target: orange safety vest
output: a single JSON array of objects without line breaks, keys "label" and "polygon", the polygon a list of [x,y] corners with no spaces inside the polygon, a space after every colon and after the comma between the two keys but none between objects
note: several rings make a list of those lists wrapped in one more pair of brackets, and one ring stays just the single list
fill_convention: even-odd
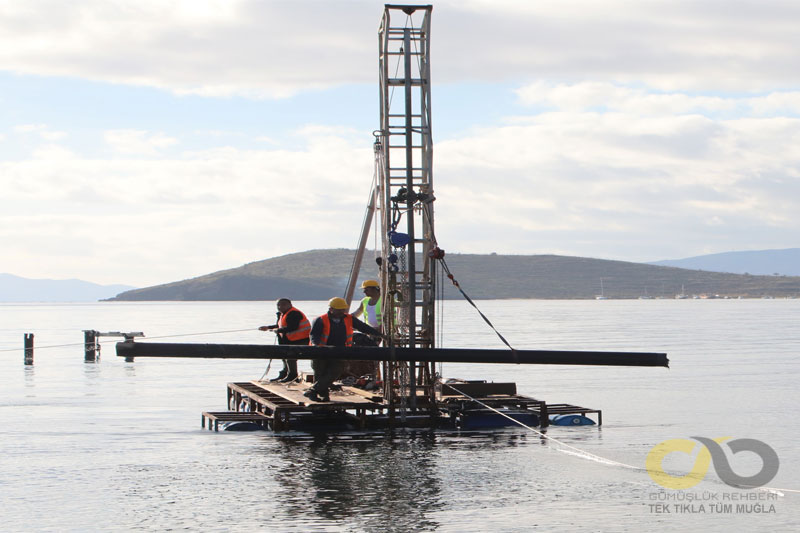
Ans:
[{"label": "orange safety vest", "polygon": [[286,333],[285,334],[286,339],[292,341],[308,338],[311,328],[310,322],[304,314],[296,308],[293,307],[281,316],[278,323],[279,328],[283,328],[287,327],[287,323],[286,316],[293,311],[300,313],[302,317],[297,329]]},{"label": "orange safety vest", "polygon": [[[345,314],[343,318],[346,330],[346,339],[345,346],[352,346],[353,342],[353,317],[349,314]],[[327,313],[320,316],[323,323],[323,329],[321,337],[321,345],[327,345],[328,340],[331,328],[331,323],[329,315]]]}]

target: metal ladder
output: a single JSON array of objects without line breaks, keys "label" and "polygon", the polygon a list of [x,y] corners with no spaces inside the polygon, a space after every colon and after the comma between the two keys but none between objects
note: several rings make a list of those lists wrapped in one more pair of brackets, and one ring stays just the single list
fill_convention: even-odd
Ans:
[{"label": "metal ladder", "polygon": [[[379,33],[380,92],[381,128],[376,134],[382,164],[379,170],[379,207],[382,218],[382,257],[387,264],[382,265],[382,290],[384,302],[384,322],[392,325],[392,340],[396,346],[429,348],[435,345],[435,263],[428,255],[435,245],[433,238],[433,200],[430,71],[430,19],[432,6],[406,6],[386,5]],[[390,363],[385,373],[386,397],[406,397],[412,408],[416,408],[418,388],[424,391],[422,397],[434,401],[435,363]],[[403,233],[409,241],[404,244]],[[398,386],[391,385],[398,378]]]}]

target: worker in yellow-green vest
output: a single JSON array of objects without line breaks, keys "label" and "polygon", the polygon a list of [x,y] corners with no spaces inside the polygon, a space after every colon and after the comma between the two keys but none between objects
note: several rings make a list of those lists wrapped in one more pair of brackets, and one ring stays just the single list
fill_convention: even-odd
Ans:
[{"label": "worker in yellow-green vest", "polygon": [[380,291],[380,284],[375,280],[365,280],[361,286],[364,292],[365,296],[361,301],[358,309],[354,311],[353,316],[358,317],[363,315],[362,320],[372,327],[379,330],[381,329],[382,321],[381,311],[382,307],[382,299]]}]

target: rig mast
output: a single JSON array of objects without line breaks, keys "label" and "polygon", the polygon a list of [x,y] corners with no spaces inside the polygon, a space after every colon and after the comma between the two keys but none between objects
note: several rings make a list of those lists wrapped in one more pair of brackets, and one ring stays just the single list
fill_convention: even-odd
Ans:
[{"label": "rig mast", "polygon": [[[376,153],[380,160],[378,182],[378,206],[381,215],[382,245],[381,283],[384,296],[383,320],[390,347],[435,348],[435,253],[433,201],[430,70],[430,31],[431,5],[386,5],[379,31],[380,103],[380,130],[376,132]],[[435,406],[436,362],[401,362],[393,359],[384,363],[384,396],[392,405],[411,408]]]}]

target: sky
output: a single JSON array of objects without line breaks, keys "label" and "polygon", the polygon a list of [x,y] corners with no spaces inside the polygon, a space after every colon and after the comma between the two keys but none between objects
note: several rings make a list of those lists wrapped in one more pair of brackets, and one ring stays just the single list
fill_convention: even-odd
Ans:
[{"label": "sky", "polygon": [[[146,286],[185,279],[267,258],[318,248],[355,248],[374,173],[371,132],[379,127],[377,31],[384,3],[364,0],[184,0],[0,0],[0,271],[30,278],[67,279]],[[447,0],[432,2],[431,47],[433,174],[438,244],[449,253],[554,254],[643,262],[733,251],[800,247],[800,7],[796,1]]]}]

